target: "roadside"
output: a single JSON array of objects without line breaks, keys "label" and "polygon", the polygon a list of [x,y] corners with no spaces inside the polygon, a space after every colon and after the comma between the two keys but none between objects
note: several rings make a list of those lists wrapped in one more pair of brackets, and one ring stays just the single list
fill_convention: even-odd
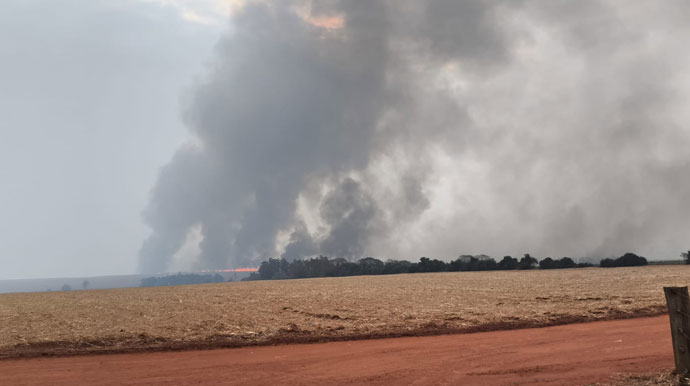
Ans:
[{"label": "roadside", "polygon": [[677,376],[670,371],[663,371],[661,372],[634,375],[622,376],[614,381],[605,383],[597,383],[588,386],[679,386],[679,380]]},{"label": "roadside", "polygon": [[203,384],[224,385],[272,385],[276,384],[323,385],[434,385],[453,384],[499,386],[508,385],[583,385],[614,382],[623,374],[633,375],[669,371],[673,364],[668,318],[664,316],[578,324],[543,328],[454,335],[324,343],[320,344],[271,346],[213,350],[2,360],[0,364],[0,384],[23,386],[44,385],[181,385]]}]

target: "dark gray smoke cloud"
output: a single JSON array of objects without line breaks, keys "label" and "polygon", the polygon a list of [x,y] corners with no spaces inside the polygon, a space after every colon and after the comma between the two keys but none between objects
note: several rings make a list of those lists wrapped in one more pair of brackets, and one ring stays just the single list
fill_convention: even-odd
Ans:
[{"label": "dark gray smoke cloud", "polygon": [[687,245],[690,186],[690,138],[686,108],[690,79],[684,74],[690,59],[683,48],[689,31],[685,22],[689,7],[686,2],[645,3],[532,1],[301,1],[252,2],[233,15],[230,31],[219,42],[209,72],[188,97],[184,116],[193,138],[162,170],[143,216],[153,231],[141,248],[141,270],[147,272],[170,270],[174,255],[182,248],[193,229],[201,229],[200,255],[188,263],[203,268],[250,265],[269,257],[297,258],[319,254],[351,258],[372,255],[390,258],[453,257],[463,253],[605,256],[630,249],[656,257],[673,257]]}]

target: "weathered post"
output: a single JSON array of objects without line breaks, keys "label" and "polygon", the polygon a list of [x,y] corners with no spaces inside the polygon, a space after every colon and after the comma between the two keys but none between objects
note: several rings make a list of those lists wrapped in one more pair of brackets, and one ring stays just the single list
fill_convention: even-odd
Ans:
[{"label": "weathered post", "polygon": [[688,293],[688,287],[664,287],[664,291],[668,308],[670,321],[676,369],[676,373],[681,377],[687,377],[690,373],[690,297]]}]

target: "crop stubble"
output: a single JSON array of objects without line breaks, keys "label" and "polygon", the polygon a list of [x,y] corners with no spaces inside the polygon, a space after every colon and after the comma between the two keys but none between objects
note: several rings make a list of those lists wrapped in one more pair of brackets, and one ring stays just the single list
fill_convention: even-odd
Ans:
[{"label": "crop stubble", "polygon": [[510,271],[420,274],[227,283],[189,286],[11,294],[0,295],[0,357],[74,354],[79,353],[245,346],[250,345],[431,334],[552,325],[573,322],[655,315],[666,311],[662,286],[685,286],[690,280],[690,266],[651,266],[641,268]]}]

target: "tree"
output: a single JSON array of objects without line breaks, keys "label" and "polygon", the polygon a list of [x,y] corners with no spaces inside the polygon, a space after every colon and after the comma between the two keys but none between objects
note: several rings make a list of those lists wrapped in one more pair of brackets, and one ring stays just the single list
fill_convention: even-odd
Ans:
[{"label": "tree", "polygon": [[619,267],[640,266],[644,266],[648,264],[647,259],[643,257],[637,255],[629,252],[616,259],[607,258],[600,261],[600,267]]},{"label": "tree", "polygon": [[279,278],[283,278],[285,276],[290,264],[284,259],[279,259],[271,258],[267,261],[262,262],[258,270],[260,278],[263,280],[267,280]]},{"label": "tree", "polygon": [[569,257],[563,257],[557,262],[558,266],[558,268],[565,269],[572,268],[576,268],[577,264]]},{"label": "tree", "polygon": [[686,264],[690,264],[690,250],[684,253],[681,253],[681,257],[682,257]]},{"label": "tree", "polygon": [[82,287],[85,291],[88,288],[89,284],[90,284],[88,280],[84,280],[82,283]]},{"label": "tree", "polygon": [[444,272],[448,270],[447,264],[440,260],[434,259],[430,259],[426,257],[421,257],[419,262],[416,267],[416,272]]},{"label": "tree", "polygon": [[471,271],[484,271],[493,270],[497,269],[497,264],[494,259],[487,256],[486,258],[482,257],[487,255],[480,255],[479,254],[480,258],[476,258],[471,259],[469,269]]},{"label": "tree", "polygon": [[578,265],[569,257],[564,257],[560,259],[554,260],[548,257],[539,262],[539,269],[563,269],[576,268]]},{"label": "tree", "polygon": [[535,268],[538,264],[538,260],[530,256],[530,254],[525,254],[521,259],[518,265],[518,269],[525,270],[531,269]]},{"label": "tree", "polygon": [[503,270],[513,270],[517,268],[518,266],[518,261],[517,259],[512,257],[513,256],[504,256],[504,257],[498,264],[498,269]]},{"label": "tree", "polygon": [[[288,264],[288,269],[285,273],[285,277],[280,276],[276,276],[268,277],[265,279],[286,278],[304,278],[308,277],[308,270],[304,261],[305,260],[297,259]],[[261,278],[264,278],[263,274]]]},{"label": "tree", "polygon": [[385,265],[381,260],[371,257],[365,257],[367,258],[360,259],[358,263],[361,269],[361,274],[366,275],[378,275],[383,274]]},{"label": "tree", "polygon": [[555,264],[554,260],[550,257],[546,257],[546,258],[540,261],[539,264],[540,269],[551,269],[555,268]]},{"label": "tree", "polygon": [[334,265],[331,275],[335,277],[350,276],[361,275],[361,267],[359,263],[350,262],[343,258],[336,258],[330,262]]},{"label": "tree", "polygon": [[383,273],[386,274],[395,274],[408,273],[412,264],[411,262],[405,260],[401,261],[397,260],[386,260]]}]

